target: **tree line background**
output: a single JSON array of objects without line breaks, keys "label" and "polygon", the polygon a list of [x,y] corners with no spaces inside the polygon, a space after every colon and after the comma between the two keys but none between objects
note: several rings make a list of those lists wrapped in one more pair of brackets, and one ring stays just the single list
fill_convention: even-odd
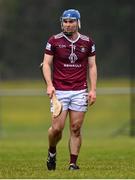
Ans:
[{"label": "tree line background", "polygon": [[130,77],[131,69],[131,65],[130,61],[131,57],[131,48],[134,49],[132,41],[133,37],[131,34],[133,31],[133,26],[134,22],[133,11],[134,1],[130,0],[101,0],[103,1],[95,0],[72,0],[33,0],[0,0],[0,80],[15,79],[21,79],[28,78],[37,79],[41,78],[39,67],[44,55],[44,50],[48,39],[52,34],[56,34],[60,32],[60,17],[64,10],[70,8],[74,8],[79,10],[81,14],[81,21],[82,27],[80,31],[82,33],[92,37],[96,44],[97,58],[98,74],[99,78],[124,77]]}]

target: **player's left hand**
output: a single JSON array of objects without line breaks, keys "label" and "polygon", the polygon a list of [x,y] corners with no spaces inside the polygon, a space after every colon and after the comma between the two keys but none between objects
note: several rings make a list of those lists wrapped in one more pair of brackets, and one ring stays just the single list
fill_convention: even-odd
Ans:
[{"label": "player's left hand", "polygon": [[94,90],[90,90],[88,94],[88,101],[90,106],[94,104],[96,100],[96,91]]}]

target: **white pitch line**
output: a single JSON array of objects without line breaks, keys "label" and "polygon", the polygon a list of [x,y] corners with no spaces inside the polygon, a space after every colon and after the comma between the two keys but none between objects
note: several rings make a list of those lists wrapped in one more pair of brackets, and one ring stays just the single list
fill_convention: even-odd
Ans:
[{"label": "white pitch line", "polygon": [[[46,94],[45,90],[41,89],[1,89],[0,92],[0,96],[45,96]],[[135,88],[123,87],[112,87],[110,88],[107,87],[103,88],[97,88],[97,95],[112,95],[110,94],[114,95],[113,94],[117,95],[128,94],[135,94]]]}]

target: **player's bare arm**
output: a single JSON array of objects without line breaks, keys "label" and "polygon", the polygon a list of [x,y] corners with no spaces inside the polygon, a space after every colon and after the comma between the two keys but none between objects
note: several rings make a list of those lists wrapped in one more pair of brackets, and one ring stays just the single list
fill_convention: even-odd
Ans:
[{"label": "player's bare arm", "polygon": [[91,104],[95,103],[96,99],[96,89],[97,75],[96,59],[96,58],[97,57],[93,56],[88,58],[89,72],[90,87],[90,90],[88,94],[88,100],[90,105],[93,105]]},{"label": "player's bare arm", "polygon": [[47,93],[50,98],[52,98],[52,96],[55,91],[55,89],[52,82],[51,75],[51,67],[53,59],[53,56],[51,55],[46,54],[44,55],[43,66],[43,74],[47,84]]}]

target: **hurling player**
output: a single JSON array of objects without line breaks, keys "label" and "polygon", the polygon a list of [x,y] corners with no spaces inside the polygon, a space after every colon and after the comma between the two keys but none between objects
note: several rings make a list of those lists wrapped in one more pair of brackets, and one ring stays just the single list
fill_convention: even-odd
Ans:
[{"label": "hurling player", "polygon": [[[48,131],[48,135],[49,145],[48,151],[47,166],[48,170],[56,170],[56,148],[58,143],[61,139],[67,116],[69,114],[70,127],[69,148],[70,157],[68,170],[78,170],[77,160],[81,145],[82,139],[81,133],[81,129],[88,106],[93,104],[96,100],[96,92],[97,70],[95,56],[95,43],[91,38],[78,32],[81,27],[80,16],[79,11],[74,9],[70,9],[64,11],[60,19],[62,32],[59,33],[50,37],[46,45],[43,63],[43,74],[47,84],[47,93],[51,101],[51,99],[54,92],[58,99],[63,105],[63,109],[61,114],[57,118],[52,116],[51,125]],[[90,89],[88,89],[88,84],[87,79],[89,79]],[[51,112],[53,112],[53,107],[51,102]]]}]

